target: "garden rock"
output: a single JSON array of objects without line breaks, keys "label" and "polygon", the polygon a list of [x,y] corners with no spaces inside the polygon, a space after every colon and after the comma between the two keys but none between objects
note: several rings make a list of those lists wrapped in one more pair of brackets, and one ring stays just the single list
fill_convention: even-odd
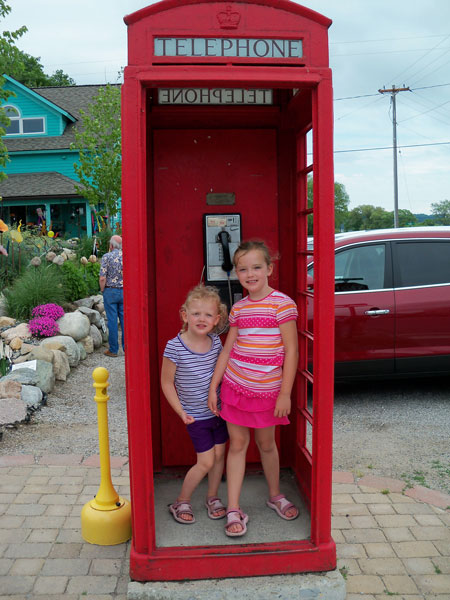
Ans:
[{"label": "garden rock", "polygon": [[53,389],[55,382],[55,377],[52,364],[48,362],[40,360],[36,360],[36,370],[26,367],[26,362],[19,368],[11,372],[0,381],[9,380],[17,381],[24,385],[33,385],[39,387],[44,392],[49,393]]},{"label": "garden rock", "polygon": [[43,393],[39,387],[27,385],[23,385],[21,392],[21,399],[26,405],[28,409],[35,410],[41,406],[43,397]]},{"label": "garden rock", "polygon": [[87,336],[78,342],[84,347],[84,348],[87,354],[93,353],[94,349],[93,338],[89,335]]},{"label": "garden rock", "polygon": [[88,317],[77,311],[72,313],[67,313],[62,317],[56,321],[61,335],[64,336],[71,336],[76,342],[84,338],[89,334],[90,324]]},{"label": "garden rock", "polygon": [[103,342],[102,337],[102,336],[99,330],[95,325],[91,325],[90,330],[90,335],[93,341],[94,349],[97,349],[101,347]]},{"label": "garden rock", "polygon": [[92,297],[87,297],[89,298],[84,298],[73,302],[76,306],[81,307],[86,307],[92,309],[92,308],[94,304],[94,298]]},{"label": "garden rock", "polygon": [[22,363],[27,361],[36,360],[40,360],[52,363],[53,361],[53,355],[50,349],[40,346],[33,346],[32,350],[24,356],[18,358],[13,362],[18,363]]},{"label": "garden rock", "polygon": [[53,357],[53,368],[56,380],[62,381],[66,381],[67,376],[70,372],[70,368],[69,361],[68,357],[65,352],[58,350],[51,350]]},{"label": "garden rock", "polygon": [[99,312],[96,310],[85,307],[81,307],[77,310],[88,317],[91,324],[94,324],[101,328],[101,324],[102,318]]},{"label": "garden rock", "polygon": [[[47,338],[42,341],[40,345],[45,347],[49,349],[55,349],[64,350],[68,357],[70,367],[75,367],[79,364],[80,360],[80,350],[77,344],[73,338],[69,336],[65,335],[60,335]],[[56,343],[59,346],[55,346]]]},{"label": "garden rock", "polygon": [[80,360],[82,361],[86,359],[87,355],[86,349],[85,348],[81,342],[76,342],[80,352]]},{"label": "garden rock", "polygon": [[9,344],[15,337],[19,337],[23,340],[32,338],[32,336],[29,330],[27,323],[22,323],[17,326],[9,328],[1,333],[1,337]]},{"label": "garden rock", "polygon": [[9,344],[11,349],[15,351],[18,350],[20,350],[23,344],[22,338],[16,337],[11,340],[10,344]]},{"label": "garden rock", "polygon": [[4,316],[0,316],[0,328],[9,327],[13,326],[16,324],[16,320],[10,317]]},{"label": "garden rock", "polygon": [[32,344],[22,343],[22,345],[20,349],[20,353],[21,355],[25,355],[32,351],[36,346],[35,346]]},{"label": "garden rock", "polygon": [[0,381],[0,398],[6,399],[7,398],[21,398],[21,390],[22,386],[20,382],[16,381],[5,380],[3,377]]},{"label": "garden rock", "polygon": [[24,421],[28,419],[27,406],[25,402],[20,398],[0,398],[0,426],[5,425],[10,425],[19,422]]},{"label": "garden rock", "polygon": [[[45,345],[46,349],[53,350],[58,350],[64,352],[66,351],[64,344],[58,341],[54,341],[54,337],[50,338],[47,338],[46,343],[44,344],[41,341],[40,345],[42,346]],[[29,352],[34,348],[32,347],[27,351]]]}]

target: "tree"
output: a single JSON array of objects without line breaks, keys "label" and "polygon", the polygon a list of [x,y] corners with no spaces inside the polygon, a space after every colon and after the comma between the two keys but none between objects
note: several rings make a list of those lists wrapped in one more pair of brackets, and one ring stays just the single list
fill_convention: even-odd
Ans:
[{"label": "tree", "polygon": [[[340,232],[341,225],[344,223],[348,213],[348,206],[350,201],[348,193],[347,193],[344,185],[338,182],[334,182],[335,222],[335,230]],[[307,187],[308,207],[313,207],[313,179],[310,175],[307,182]],[[308,217],[308,234],[312,236],[313,230],[313,224],[312,217]]]},{"label": "tree", "polygon": [[[418,226],[419,222],[416,216],[410,211],[406,209],[399,209],[398,213],[399,227],[407,227]],[[393,211],[392,214],[393,216]]]},{"label": "tree", "polygon": [[[28,29],[24,26],[14,31],[3,31],[0,35],[0,67],[4,58],[8,57],[14,54],[16,40],[20,38]],[[10,122],[6,115],[5,110],[0,105],[0,167],[5,167],[9,159],[7,149],[3,139],[6,129],[9,126]],[[0,0],[0,18],[5,18],[11,11],[10,7],[4,0]],[[0,101],[7,101],[12,93],[3,89],[4,79],[0,76]],[[3,171],[0,171],[0,181],[7,177]],[[0,70],[0,75],[6,71]]]},{"label": "tree", "polygon": [[450,225],[450,201],[446,199],[440,202],[431,204],[432,212],[433,217],[434,215],[435,224],[444,225]]},{"label": "tree", "polygon": [[351,231],[376,229],[383,228],[389,228],[393,227],[394,220],[393,216],[393,212],[389,212],[381,207],[375,207],[371,205],[361,205],[349,211],[347,218],[345,222],[346,229]]},{"label": "tree", "polygon": [[81,128],[75,133],[75,141],[70,148],[79,150],[79,163],[74,164],[75,171],[82,185],[76,187],[78,193],[89,201],[90,205],[103,209],[108,216],[114,216],[118,209],[118,201],[121,195],[121,132],[120,109],[120,87],[108,85],[99,91],[90,105],[87,112],[81,110],[82,118]]}]

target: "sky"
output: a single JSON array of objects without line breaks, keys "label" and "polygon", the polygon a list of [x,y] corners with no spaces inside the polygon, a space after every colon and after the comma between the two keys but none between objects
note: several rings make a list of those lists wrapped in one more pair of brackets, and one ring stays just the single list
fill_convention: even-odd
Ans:
[{"label": "sky", "polygon": [[[379,93],[378,89],[411,88],[396,94],[397,128],[398,207],[416,213],[431,214],[431,205],[450,198],[450,2],[446,0],[307,0],[299,3],[330,18],[333,22],[329,30],[330,63],[333,73],[334,101],[334,140],[335,180],[344,185],[350,198],[350,209],[363,204],[369,204],[393,211],[394,203],[392,98],[390,93]],[[127,40],[124,16],[153,3],[143,0],[6,0],[13,10],[1,23],[2,30],[13,30],[25,24],[29,31],[16,43],[20,49],[40,59],[47,75],[61,68],[79,85],[121,82],[119,72],[127,64]]]}]

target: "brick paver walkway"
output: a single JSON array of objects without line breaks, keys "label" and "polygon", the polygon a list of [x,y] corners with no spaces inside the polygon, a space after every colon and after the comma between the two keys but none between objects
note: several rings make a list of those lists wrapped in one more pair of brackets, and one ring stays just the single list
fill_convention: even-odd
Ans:
[{"label": "brick paver walkway", "polygon": [[[127,596],[129,543],[112,546],[97,546],[86,543],[81,536],[80,512],[83,506],[97,492],[100,479],[97,457],[84,458],[80,455],[55,455],[40,457],[21,455],[0,457],[0,600],[18,600],[48,598],[52,600],[125,600]],[[450,600],[450,496],[419,487],[405,489],[405,483],[396,480],[367,476],[357,481],[351,473],[336,472],[334,476],[333,519],[333,536],[337,545],[338,567],[347,579],[347,600],[387,600],[392,597],[401,600]],[[111,457],[113,484],[120,496],[130,498],[127,458]]]}]

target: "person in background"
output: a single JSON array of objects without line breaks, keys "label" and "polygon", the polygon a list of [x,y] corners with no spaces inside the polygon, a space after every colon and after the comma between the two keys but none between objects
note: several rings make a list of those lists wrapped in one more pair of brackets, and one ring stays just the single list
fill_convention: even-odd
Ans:
[{"label": "person in background", "polygon": [[104,352],[105,355],[111,357],[117,357],[119,348],[118,337],[118,319],[120,322],[122,333],[122,347],[124,351],[124,330],[123,307],[123,271],[122,238],[118,235],[113,235],[110,240],[109,248],[109,252],[102,256],[99,280],[100,291],[103,293],[104,305],[108,322],[109,340],[109,349]]}]

